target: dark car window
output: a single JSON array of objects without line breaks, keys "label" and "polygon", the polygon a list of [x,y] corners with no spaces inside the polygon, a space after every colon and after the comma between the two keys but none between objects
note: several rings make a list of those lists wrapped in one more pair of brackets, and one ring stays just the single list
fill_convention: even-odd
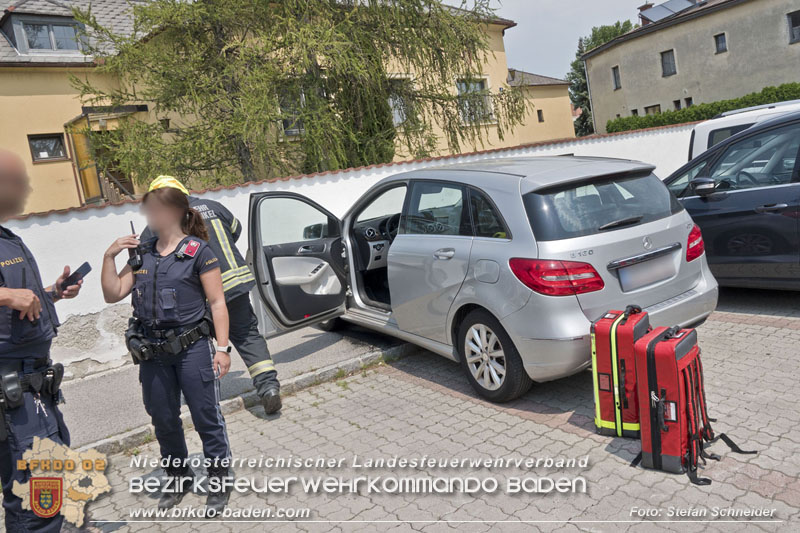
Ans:
[{"label": "dark car window", "polygon": [[468,212],[465,208],[466,189],[459,185],[429,181],[417,181],[412,185],[408,211],[401,224],[401,232],[407,234],[459,235],[472,236],[472,230]]},{"label": "dark car window", "polygon": [[717,190],[738,190],[786,184],[792,181],[797,155],[800,148],[800,123],[768,130],[745,138],[728,146],[711,169],[709,176],[717,180]]},{"label": "dark car window", "polygon": [[748,124],[743,124],[714,130],[709,133],[707,149],[738,133],[747,129],[753,125],[752,123]]},{"label": "dark car window", "polygon": [[708,161],[703,161],[703,162],[696,164],[681,174],[676,178],[669,182],[667,186],[670,191],[677,197],[680,198],[694,194],[689,185],[692,180],[700,175],[708,167]]},{"label": "dark car window", "polygon": [[590,235],[650,222],[670,216],[683,209],[675,198],[655,175],[649,174],[625,175],[595,180],[524,194],[523,200],[536,240],[549,241]]},{"label": "dark car window", "polygon": [[474,189],[470,189],[469,193],[470,197],[470,204],[475,236],[481,237],[498,238],[508,238],[509,234],[500,216],[497,212],[493,205],[484,194]]}]

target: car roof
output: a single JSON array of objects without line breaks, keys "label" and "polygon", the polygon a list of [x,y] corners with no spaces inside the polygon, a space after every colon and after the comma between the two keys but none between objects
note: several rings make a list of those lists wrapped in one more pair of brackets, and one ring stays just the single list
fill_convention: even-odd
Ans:
[{"label": "car roof", "polygon": [[497,186],[499,181],[506,181],[511,186],[519,184],[520,192],[524,194],[531,191],[608,175],[648,172],[652,172],[655,167],[649,164],[632,160],[598,157],[576,156],[529,156],[489,159],[467,163],[457,163],[433,166],[392,176],[386,180],[397,180],[421,178],[450,180],[462,182],[480,187],[482,183]]}]

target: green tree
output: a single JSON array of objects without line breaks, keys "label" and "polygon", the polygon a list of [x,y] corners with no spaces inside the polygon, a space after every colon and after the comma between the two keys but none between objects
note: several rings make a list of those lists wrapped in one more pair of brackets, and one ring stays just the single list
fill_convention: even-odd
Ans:
[{"label": "green tree", "polygon": [[[449,150],[457,152],[464,143],[483,143],[491,127],[498,127],[501,136],[523,120],[527,107],[520,92],[508,87],[458,96],[454,80],[480,78],[483,60],[491,56],[485,24],[495,15],[487,0],[472,0],[460,9],[444,6],[437,0],[201,0],[156,0],[133,4],[134,32],[123,35],[99,24],[90,10],[75,13],[87,28],[88,53],[96,57],[96,71],[119,81],[112,89],[96,77],[72,78],[87,104],[114,106],[143,102],[149,105],[149,119],[123,118],[116,129],[91,136],[100,168],[114,166],[141,183],[156,174],[171,172],[204,186],[265,178],[298,171],[312,172],[392,161],[397,144],[414,157],[429,156],[436,143],[436,131],[443,132]],[[492,119],[465,125],[465,111],[490,105]],[[393,73],[413,73],[413,81],[395,78]]]},{"label": "green tree", "polygon": [[582,109],[582,114],[575,120],[575,129],[578,136],[592,135],[595,131],[591,116],[591,107],[585,65],[582,58],[585,53],[612,40],[617,37],[632,30],[634,26],[630,20],[622,22],[618,21],[614,24],[594,27],[590,35],[579,39],[575,60],[571,64],[571,69],[566,78],[570,83],[569,93],[572,104],[577,108]]}]

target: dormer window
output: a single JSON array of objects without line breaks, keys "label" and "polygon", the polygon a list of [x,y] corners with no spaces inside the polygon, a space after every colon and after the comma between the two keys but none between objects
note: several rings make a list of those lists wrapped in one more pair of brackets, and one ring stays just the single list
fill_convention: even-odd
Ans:
[{"label": "dormer window", "polygon": [[28,47],[29,50],[79,50],[78,36],[77,33],[78,29],[76,24],[50,24],[35,22],[23,22],[22,24]]},{"label": "dormer window", "polygon": [[79,23],[70,17],[59,17],[16,14],[11,17],[10,24],[11,28],[4,27],[9,38],[13,35],[11,40],[19,52],[23,54],[30,53],[80,53],[81,47],[81,38],[79,34]]}]

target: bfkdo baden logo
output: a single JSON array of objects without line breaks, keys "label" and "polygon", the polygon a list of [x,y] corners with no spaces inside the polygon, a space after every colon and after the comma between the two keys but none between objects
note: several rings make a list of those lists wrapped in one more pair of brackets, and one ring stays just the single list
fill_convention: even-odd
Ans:
[{"label": "bfkdo baden logo", "polygon": [[50,518],[56,515],[60,510],[62,505],[63,487],[63,478],[34,477],[29,480],[30,488],[30,505],[33,512],[38,516],[44,518]]}]

